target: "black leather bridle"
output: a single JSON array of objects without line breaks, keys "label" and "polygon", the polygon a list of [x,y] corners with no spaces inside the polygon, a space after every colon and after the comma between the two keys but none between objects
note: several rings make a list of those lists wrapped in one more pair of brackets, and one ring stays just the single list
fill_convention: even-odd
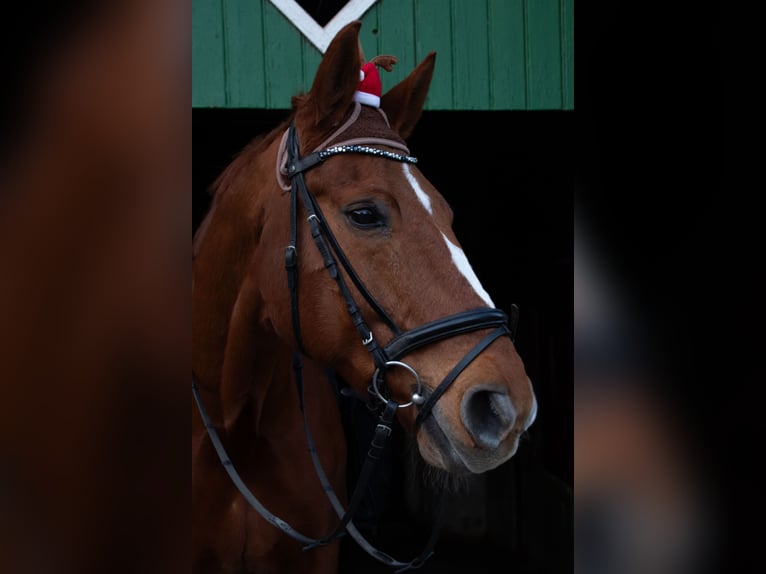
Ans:
[{"label": "black leather bridle", "polygon": [[[323,545],[347,532],[370,555],[400,572],[421,566],[433,553],[438,527],[433,532],[423,552],[413,560],[401,562],[372,546],[353,525],[352,518],[362,500],[368,482],[391,433],[396,410],[414,405],[419,410],[414,423],[419,427],[431,413],[434,406],[465,368],[498,337],[509,336],[513,341],[518,318],[518,308],[513,304],[510,322],[506,313],[496,308],[482,307],[447,316],[403,332],[383,309],[362,282],[345,255],[328,225],[315,198],[307,188],[304,174],[332,156],[348,153],[369,155],[414,165],[418,159],[408,155],[360,144],[330,146],[301,158],[295,125],[291,123],[287,136],[287,174],[290,179],[290,241],[285,253],[288,288],[290,292],[292,324],[297,347],[293,355],[293,365],[310,453],[320,481],[340,519],[339,524],[331,534],[319,539],[305,536],[271,513],[253,496],[232,465],[202,404],[194,375],[192,388],[204,422],[223,465],[245,498],[267,520],[294,538],[305,544],[304,550]],[[298,297],[298,203],[299,197],[304,208],[311,235],[331,278],[336,282],[361,342],[370,354],[376,368],[369,389],[368,404],[377,403],[378,421],[370,447],[348,507],[344,509],[319,461],[305,414],[302,375],[304,349],[301,331]],[[435,389],[425,393],[418,372],[401,360],[414,350],[444,339],[483,329],[492,329],[452,369]],[[369,305],[394,334],[393,339],[382,347],[377,342],[350,290],[338,264],[345,270],[346,274]],[[385,374],[392,367],[404,368],[415,378],[415,389],[409,402],[399,403],[390,398],[385,383]]]},{"label": "black leather bridle", "polygon": [[[339,245],[327,223],[313,194],[307,189],[304,174],[330,157],[345,153],[372,155],[396,161],[413,164],[418,161],[414,157],[363,145],[341,145],[314,152],[301,159],[295,127],[291,124],[287,141],[288,166],[287,171],[292,183],[291,194],[290,241],[285,256],[291,300],[293,327],[300,351],[302,346],[297,292],[297,203],[299,195],[303,204],[312,236],[329,274],[336,282],[344,299],[347,310],[363,344],[373,359],[376,369],[372,384],[373,393],[384,403],[388,402],[380,386],[380,379],[390,366],[403,366],[401,359],[416,349],[443,339],[478,330],[495,328],[464,357],[427,398],[420,392],[415,391],[411,402],[419,406],[416,424],[420,425],[431,412],[434,405],[469,363],[497,338],[506,335],[513,339],[518,310],[513,306],[513,320],[510,326],[507,314],[496,308],[484,307],[462,312],[433,321],[403,333],[382,308],[359,278]],[[384,347],[380,347],[374,337],[338,268],[338,261],[364,299],[396,336]],[[422,388],[418,375],[406,365],[415,378],[418,390]]]}]

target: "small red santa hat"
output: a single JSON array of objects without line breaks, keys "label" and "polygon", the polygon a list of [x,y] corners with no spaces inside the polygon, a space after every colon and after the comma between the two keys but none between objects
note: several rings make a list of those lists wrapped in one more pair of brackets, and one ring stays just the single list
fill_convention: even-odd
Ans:
[{"label": "small red santa hat", "polygon": [[379,72],[374,62],[374,60],[363,65],[360,71],[360,82],[358,87],[354,94],[353,99],[358,102],[365,105],[377,108],[380,106],[380,98],[382,94],[382,84]]}]

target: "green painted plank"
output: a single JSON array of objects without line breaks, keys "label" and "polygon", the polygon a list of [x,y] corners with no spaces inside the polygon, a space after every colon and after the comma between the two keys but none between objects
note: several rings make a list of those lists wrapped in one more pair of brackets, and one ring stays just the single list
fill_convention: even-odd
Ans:
[{"label": "green painted plank", "polygon": [[495,110],[526,109],[526,81],[524,19],[524,0],[489,0],[488,5],[489,39],[489,81],[490,99],[489,108]]},{"label": "green painted plank", "polygon": [[[381,53],[379,49],[379,38],[378,15],[377,6],[373,5],[361,18],[362,25],[360,31],[360,40],[363,52],[367,59],[371,58]],[[306,91],[310,88],[323,55],[319,51],[310,41],[303,37],[302,41],[303,73],[305,87]],[[381,78],[385,80],[385,72]],[[384,83],[384,90],[386,86]]]},{"label": "green painted plank", "polygon": [[217,106],[225,106],[225,87],[222,14],[220,0],[193,0],[192,7],[192,105],[200,107]]},{"label": "green painted plank", "polygon": [[[363,52],[367,59],[371,58],[381,53],[378,47],[379,42],[378,19],[377,6],[372,6],[361,18],[362,25],[360,31],[360,40]],[[305,90],[308,91],[310,88],[323,55],[309,40],[302,36],[302,66]],[[385,72],[381,75],[384,82],[384,90],[386,87],[385,76]]]},{"label": "green painted plank", "polygon": [[258,108],[265,107],[266,99],[264,68],[264,47],[262,39],[263,0],[224,0],[223,5],[227,99],[228,105],[235,108],[248,107]]},{"label": "green painted plank", "polygon": [[[383,54],[380,47],[380,35],[379,12],[377,4],[371,7],[361,18],[362,25],[360,29],[359,36],[362,49],[364,55],[367,60],[377,55]],[[384,90],[391,85],[382,78],[384,82]],[[384,71],[383,75],[388,75]]]},{"label": "green painted plank", "polygon": [[438,110],[452,109],[453,103],[452,44],[452,24],[450,11],[444,11],[445,5],[444,0],[420,0],[414,3],[415,49],[417,64],[431,51],[436,51],[436,60],[435,69],[428,97],[425,104],[425,109]]},{"label": "green painted plank", "polygon": [[453,77],[454,109],[489,109],[489,68],[487,6],[486,1],[478,1],[452,0],[451,5],[453,28]]},{"label": "green painted plank", "polygon": [[299,91],[304,93],[308,92],[311,88],[313,81],[322,58],[322,53],[305,37],[301,36],[302,40],[301,62],[302,68],[302,76],[303,80]]},{"label": "green painted plank", "polygon": [[561,48],[559,6],[559,0],[526,0],[527,26],[527,91],[528,97],[527,108],[532,109],[562,109],[561,71]]},{"label": "green painted plank", "polygon": [[289,109],[291,105],[291,97],[303,89],[302,37],[294,26],[269,2],[264,2],[263,10],[264,54],[264,71],[266,82],[266,107],[273,109]]},{"label": "green painted plank", "polygon": [[[400,59],[392,74],[381,74],[385,91],[402,79],[432,50],[437,52],[437,66],[425,109],[574,109],[574,0],[389,0],[381,0],[362,16],[361,42],[367,59],[378,54],[394,54]],[[196,107],[235,107],[287,109],[292,95],[309,89],[322,56],[268,0],[193,0],[192,39],[192,105]]]},{"label": "green painted plank", "polygon": [[[413,0],[381,0],[378,10],[379,38],[379,53],[397,56],[398,62],[391,73],[385,73],[381,74],[384,92],[408,76],[417,63],[415,59],[415,32],[413,22]],[[369,59],[376,54],[369,54],[365,52],[365,56]]]},{"label": "green painted plank", "polygon": [[563,109],[574,110],[574,0],[561,0],[561,7],[562,69]]}]

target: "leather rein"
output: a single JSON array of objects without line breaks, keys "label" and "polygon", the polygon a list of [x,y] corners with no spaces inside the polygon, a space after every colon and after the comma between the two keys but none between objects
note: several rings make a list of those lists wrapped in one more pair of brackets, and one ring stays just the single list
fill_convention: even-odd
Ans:
[{"label": "leather rein", "polygon": [[[319,150],[301,158],[295,125],[291,123],[286,135],[287,175],[290,179],[290,242],[285,253],[288,288],[290,292],[292,323],[298,349],[293,352],[293,367],[310,455],[321,484],[340,520],[335,529],[325,537],[315,538],[304,535],[270,512],[251,492],[235,469],[201,400],[195,375],[192,373],[192,391],[211,441],[227,473],[249,504],[266,520],[293,538],[304,544],[304,551],[324,545],[347,533],[371,556],[401,572],[422,566],[433,553],[443,513],[443,497],[434,529],[423,551],[414,559],[404,562],[395,559],[371,545],[355,527],[352,519],[362,500],[370,478],[392,432],[397,409],[413,406],[419,410],[415,422],[417,428],[430,415],[435,404],[467,366],[498,337],[509,336],[513,341],[518,320],[518,308],[513,304],[510,318],[500,309],[484,307],[458,313],[429,322],[408,331],[402,331],[368,291],[352,267],[329,227],[314,196],[307,188],[304,174],[331,157],[347,153],[370,155],[404,163],[416,164],[417,159],[411,156],[357,143],[336,145]],[[361,341],[370,354],[376,368],[369,387],[369,399],[357,394],[379,417],[373,438],[348,507],[344,509],[321,465],[309,427],[305,411],[302,373],[304,349],[301,334],[298,297],[298,202],[299,197],[304,208],[311,235],[331,278],[336,282]],[[412,351],[438,341],[470,332],[489,328],[494,329],[464,356],[433,391],[424,388],[417,372],[401,360]],[[394,333],[393,339],[381,348],[377,342],[339,269],[338,263],[370,306]],[[385,382],[385,373],[392,367],[405,369],[414,377],[415,389],[409,402],[399,403],[390,398]]]}]

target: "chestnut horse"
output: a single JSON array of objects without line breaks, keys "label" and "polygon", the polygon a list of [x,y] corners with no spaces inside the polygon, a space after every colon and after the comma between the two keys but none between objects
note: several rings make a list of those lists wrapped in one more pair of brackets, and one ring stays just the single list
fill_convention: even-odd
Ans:
[{"label": "chestnut horse", "polygon": [[436,53],[429,54],[405,79],[381,96],[379,108],[355,102],[362,61],[358,20],[344,27],[326,50],[309,93],[293,97],[291,114],[284,124],[246,147],[216,181],[212,207],[193,239],[193,389],[204,414],[192,406],[193,562],[195,572],[336,573],[340,549],[336,534],[349,533],[377,559],[398,567],[418,564],[395,560],[369,546],[355,529],[350,510],[358,504],[357,496],[346,496],[346,447],[337,398],[327,374],[333,372],[357,395],[376,407],[380,417],[368,462],[380,451],[394,421],[414,437],[426,464],[451,474],[483,473],[508,460],[517,450],[519,437],[535,420],[536,403],[530,380],[512,342],[508,317],[495,307],[470,266],[451,228],[453,213],[444,199],[419,171],[405,143],[420,118],[433,73]]}]

